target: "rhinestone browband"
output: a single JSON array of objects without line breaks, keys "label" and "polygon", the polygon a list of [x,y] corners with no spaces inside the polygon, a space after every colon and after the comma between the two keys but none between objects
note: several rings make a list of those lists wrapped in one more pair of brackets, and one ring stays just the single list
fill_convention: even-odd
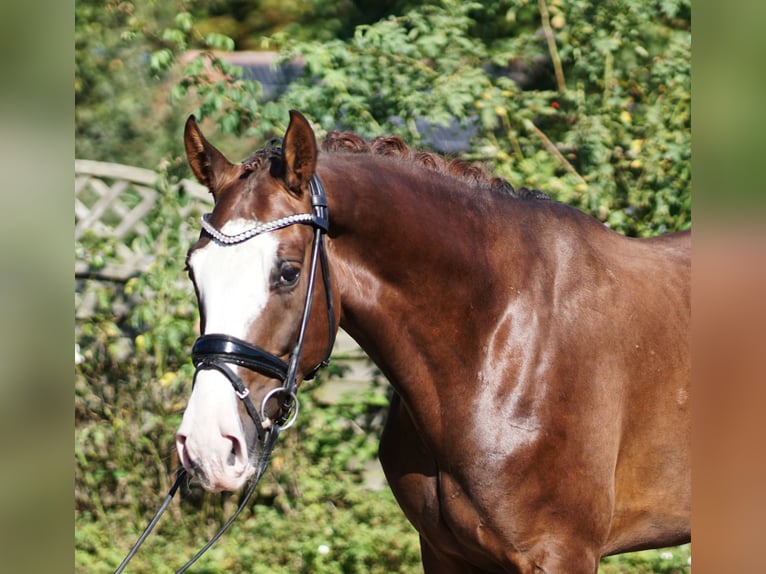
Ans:
[{"label": "rhinestone browband", "polygon": [[211,214],[203,214],[201,221],[202,229],[220,243],[229,245],[243,242],[260,234],[269,232],[295,224],[302,223],[312,223],[314,220],[314,215],[308,213],[291,215],[265,223],[258,223],[246,230],[232,235],[226,234],[216,229],[209,221]]}]

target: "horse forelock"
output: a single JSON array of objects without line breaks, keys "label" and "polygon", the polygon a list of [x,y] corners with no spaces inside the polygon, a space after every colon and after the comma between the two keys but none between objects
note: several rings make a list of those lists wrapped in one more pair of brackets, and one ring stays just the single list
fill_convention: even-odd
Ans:
[{"label": "horse forelock", "polygon": [[240,163],[245,166],[251,171],[256,171],[272,164],[273,160],[281,160],[283,158],[282,149],[282,140],[279,138],[274,138],[267,142],[265,147],[258,150],[253,153]]},{"label": "horse forelock", "polygon": [[505,193],[518,199],[550,199],[545,193],[539,190],[522,187],[517,190],[506,179],[486,174],[484,169],[477,165],[458,158],[448,160],[436,153],[424,151],[414,151],[398,136],[381,136],[368,141],[353,133],[332,131],[326,137],[321,147],[323,152],[367,154],[394,158],[403,161],[411,162],[437,173],[441,173],[460,180],[475,188],[482,188]]}]

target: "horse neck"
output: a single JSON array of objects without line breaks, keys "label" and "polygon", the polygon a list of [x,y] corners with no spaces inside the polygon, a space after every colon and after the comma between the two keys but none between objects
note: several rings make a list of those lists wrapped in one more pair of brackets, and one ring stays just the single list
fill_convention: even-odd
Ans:
[{"label": "horse neck", "polygon": [[[464,264],[474,269],[477,263],[472,246],[485,244],[485,234],[492,224],[494,199],[488,191],[466,191],[467,185],[459,180],[412,163],[373,155],[339,154],[320,166],[320,176],[327,183],[331,217],[331,235],[336,235],[346,252],[361,255],[367,267],[376,267],[383,273],[415,273],[414,269],[402,269],[401,258],[432,268],[447,267],[455,274]],[[487,195],[477,200],[476,193]]]},{"label": "horse neck", "polygon": [[[451,368],[444,360],[445,355],[455,353],[455,346],[464,346],[462,351],[467,356],[478,335],[472,330],[497,311],[486,284],[494,280],[486,246],[493,227],[493,205],[490,197],[479,202],[462,188],[464,184],[452,178],[400,162],[375,157],[337,156],[320,164],[320,175],[327,186],[331,224],[331,244],[334,278],[339,286],[342,312],[341,325],[365,350],[405,399],[414,394],[438,394],[437,381],[444,368]],[[455,301],[470,302],[471,317],[466,317],[466,305],[454,305]]]}]

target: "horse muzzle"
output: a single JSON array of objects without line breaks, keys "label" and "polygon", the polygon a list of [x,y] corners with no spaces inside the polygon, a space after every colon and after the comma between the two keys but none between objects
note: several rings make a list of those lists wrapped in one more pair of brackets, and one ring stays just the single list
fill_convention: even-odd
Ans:
[{"label": "horse muzzle", "polygon": [[185,469],[199,480],[200,484],[208,491],[235,491],[240,489],[255,472],[256,468],[253,458],[260,456],[261,444],[252,425],[244,426],[239,416],[237,399],[228,382],[217,370],[198,371],[194,389],[176,437],[176,444],[179,458]]}]

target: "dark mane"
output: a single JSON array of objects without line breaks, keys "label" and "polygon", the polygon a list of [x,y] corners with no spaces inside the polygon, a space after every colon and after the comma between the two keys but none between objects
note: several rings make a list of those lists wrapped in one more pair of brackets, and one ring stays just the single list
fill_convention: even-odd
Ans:
[{"label": "dark mane", "polygon": [[487,175],[481,167],[456,158],[449,161],[436,153],[411,150],[399,136],[386,136],[378,137],[368,142],[356,134],[331,131],[320,147],[323,151],[332,152],[379,155],[393,157],[405,161],[410,161],[432,170],[461,180],[472,186],[505,193],[519,199],[551,199],[544,192],[524,187],[517,190],[506,180],[499,177]]}]

